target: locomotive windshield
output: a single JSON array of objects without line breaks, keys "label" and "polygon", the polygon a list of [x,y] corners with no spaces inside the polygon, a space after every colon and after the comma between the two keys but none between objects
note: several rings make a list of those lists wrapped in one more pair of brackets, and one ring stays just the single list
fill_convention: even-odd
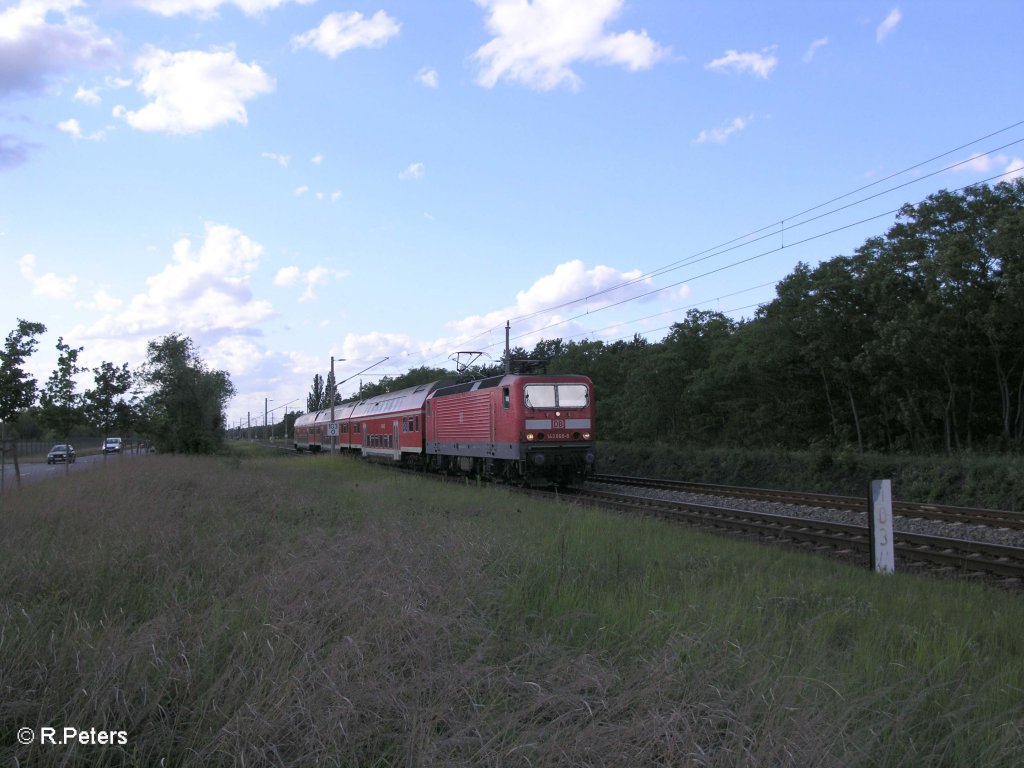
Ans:
[{"label": "locomotive windshield", "polygon": [[588,403],[588,388],[582,384],[529,384],[524,387],[524,397],[526,406],[533,408],[577,408],[586,407]]}]

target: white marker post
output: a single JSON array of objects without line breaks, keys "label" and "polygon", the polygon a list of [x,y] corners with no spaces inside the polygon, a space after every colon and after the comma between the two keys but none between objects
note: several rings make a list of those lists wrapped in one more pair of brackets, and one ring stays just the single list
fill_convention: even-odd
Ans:
[{"label": "white marker post", "polygon": [[891,480],[871,480],[868,498],[869,526],[869,534],[871,554],[871,569],[879,573],[891,574],[895,572],[894,539]]}]

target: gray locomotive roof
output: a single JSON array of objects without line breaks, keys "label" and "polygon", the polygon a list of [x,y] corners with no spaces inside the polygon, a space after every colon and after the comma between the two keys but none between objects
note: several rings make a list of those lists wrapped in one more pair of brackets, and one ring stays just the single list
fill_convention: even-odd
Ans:
[{"label": "gray locomotive roof", "polygon": [[434,397],[442,397],[459,393],[494,387],[498,386],[505,377],[505,374],[467,382],[452,384],[437,388]]}]

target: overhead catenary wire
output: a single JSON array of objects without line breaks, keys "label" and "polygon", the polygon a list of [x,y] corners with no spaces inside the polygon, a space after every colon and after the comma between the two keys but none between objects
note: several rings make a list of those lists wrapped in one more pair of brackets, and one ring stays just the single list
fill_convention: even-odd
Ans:
[{"label": "overhead catenary wire", "polygon": [[[787,246],[781,245],[719,267],[652,290],[611,303],[556,323],[526,332],[512,338],[516,340],[534,336],[538,333],[569,321],[610,309],[678,287],[686,283],[742,265],[781,251],[811,242],[866,223],[898,213],[903,207],[896,208],[796,241]],[[737,249],[750,243],[742,243],[707,255],[690,263],[698,263]],[[1008,171],[954,190],[958,192],[980,183],[986,183],[1014,172]],[[497,345],[493,343],[483,348],[488,349]],[[486,333],[493,332],[489,329]]]},{"label": "overhead catenary wire", "polygon": [[[802,217],[944,158],[1023,125],[1022,120],[919,162],[887,176],[780,219],[773,223],[725,241],[627,280],[583,296],[509,318],[513,322],[521,323],[581,303],[588,303],[586,311],[543,327],[531,330],[514,338],[521,339],[587,316],[667,291],[686,283],[729,269],[898,213],[905,205],[787,243],[781,240],[783,230],[788,235],[798,228],[837,214],[911,185],[950,171],[1023,142],[1024,138],[1014,140],[902,183],[808,218]],[[727,254],[773,237],[781,237],[779,246],[675,282],[594,308],[588,306],[595,299],[665,274]],[[496,325],[471,335],[458,338],[457,344],[465,345],[503,330],[503,326]],[[1020,172],[1016,170],[1009,170],[958,188],[956,192]],[[421,358],[424,365],[444,353],[430,353],[431,346],[425,349]],[[489,349],[498,346],[496,342],[483,347]]]},{"label": "overhead catenary wire", "polygon": [[781,228],[788,226],[789,231],[864,203],[903,188],[975,161],[977,157],[991,154],[1024,142],[1021,138],[903,183],[801,221],[793,220],[854,194],[913,170],[958,150],[952,150],[880,180],[793,215],[785,217],[776,222],[693,254],[664,266],[596,292],[530,313],[513,317],[510,321],[522,321],[604,295],[706,259],[708,254],[713,256],[781,234]]},{"label": "overhead catenary wire", "polygon": [[[517,335],[512,340],[519,340],[533,336],[558,325],[656,295],[696,280],[808,243],[869,222],[891,216],[899,212],[904,206],[892,209],[783,245],[778,246],[730,263],[636,295],[592,309],[570,318]],[[683,266],[690,266],[733,251],[752,243],[747,242],[736,244],[708,254]],[[1011,174],[1016,171],[1007,171],[953,190],[958,193],[972,186],[989,182]],[[497,326],[475,335],[467,340],[475,340],[496,332]],[[497,347],[498,343],[494,342],[482,348],[489,349]],[[648,329],[644,333],[654,333],[657,329]],[[425,363],[434,358],[424,358]],[[539,315],[535,312],[531,317]]]},{"label": "overhead catenary wire", "polygon": [[[586,338],[593,334],[597,334],[625,326],[632,325],[659,317],[693,309],[718,302],[724,299],[775,285],[775,281],[765,283],[678,307],[673,308],[641,317],[624,320],[602,328],[590,329],[562,338],[564,339]],[[763,302],[755,302],[755,303],[720,311],[724,313],[739,311],[753,307],[763,306]],[[566,320],[544,328],[535,330],[516,338],[521,338],[541,332],[570,320]],[[646,333],[653,333],[673,327],[669,325],[645,330]]]},{"label": "overhead catenary wire", "polygon": [[[771,281],[693,303],[665,310],[639,318],[635,318],[621,321],[610,326],[573,335],[565,338],[578,338],[620,326],[635,324],[658,317],[691,309],[744,293],[775,285],[775,281]],[[607,306],[557,321],[511,338],[511,340],[517,340],[533,336],[556,327],[569,323],[611,307]],[[653,329],[647,332],[654,332],[659,329]]]}]

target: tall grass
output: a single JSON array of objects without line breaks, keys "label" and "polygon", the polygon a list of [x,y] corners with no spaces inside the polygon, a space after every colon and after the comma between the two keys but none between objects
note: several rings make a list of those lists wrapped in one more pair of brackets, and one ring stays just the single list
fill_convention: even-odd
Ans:
[{"label": "tall grass", "polygon": [[[0,548],[0,761],[6,765],[322,765],[355,766],[753,765],[1012,766],[1024,755],[1024,609],[1020,596],[968,584],[876,577],[827,560],[711,537],[671,525],[529,500],[496,488],[431,483],[339,457],[310,460],[167,457],[122,460],[4,496],[0,510],[5,534]],[[13,733],[25,725],[126,730],[125,746],[18,745]]]}]

